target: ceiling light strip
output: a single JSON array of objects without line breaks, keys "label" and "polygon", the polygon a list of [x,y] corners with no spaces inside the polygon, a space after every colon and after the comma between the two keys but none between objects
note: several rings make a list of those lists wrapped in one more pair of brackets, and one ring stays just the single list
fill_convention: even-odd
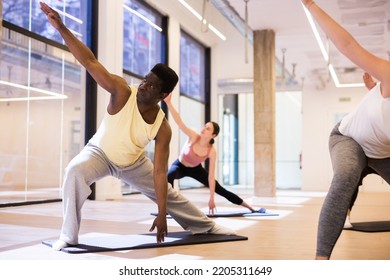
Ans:
[{"label": "ceiling light strip", "polygon": [[208,24],[209,29],[213,31],[221,40],[225,41],[227,39],[226,36],[225,36],[217,29],[212,25],[210,24]]},{"label": "ceiling light strip", "polygon": [[186,2],[183,0],[177,0],[186,8],[200,21],[202,21],[202,16],[194,9]]},{"label": "ceiling light strip", "polygon": [[354,83],[342,84],[340,83],[335,70],[333,66],[330,62],[329,59],[329,55],[321,38],[319,32],[313,19],[310,13],[304,5],[302,4],[305,13],[313,32],[325,61],[328,63],[328,68],[335,85],[338,88],[359,87],[365,87],[364,83]]},{"label": "ceiling light strip", "polygon": [[329,62],[329,56],[324,44],[325,43],[323,43],[318,30],[314,21],[311,15],[304,5],[302,4],[304,8],[304,10],[308,20],[313,32],[319,46],[322,54],[326,62]]},{"label": "ceiling light strip", "polygon": [[[201,15],[184,0],[178,0],[181,4],[195,16],[199,21],[203,21],[204,24],[207,24],[206,20],[203,20]],[[209,24],[208,25],[209,29],[213,31],[220,39],[225,41],[226,40],[226,36],[224,36],[222,32],[221,32],[216,28],[213,25]]]}]

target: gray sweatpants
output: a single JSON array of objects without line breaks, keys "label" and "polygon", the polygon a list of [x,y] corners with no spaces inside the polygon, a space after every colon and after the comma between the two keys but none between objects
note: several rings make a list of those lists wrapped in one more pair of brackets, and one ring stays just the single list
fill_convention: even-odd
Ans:
[{"label": "gray sweatpants", "polygon": [[360,145],[350,137],[342,135],[338,130],[339,124],[337,124],[330,134],[329,143],[329,147],[333,170],[333,177],[329,191],[326,197],[320,213],[317,237],[317,256],[330,257],[334,247],[342,231],[347,212],[355,190],[358,186],[359,179],[364,168],[368,166],[377,172],[386,182],[390,184],[390,158],[378,159],[367,158]]},{"label": "gray sweatpants", "polygon": [[[109,175],[113,176],[120,179],[134,187],[153,201],[157,202],[154,186],[153,173],[153,163],[143,154],[135,163],[130,166],[122,168],[118,167],[107,158],[102,150],[88,143],[84,148],[68,165],[65,170],[62,194],[63,194],[63,223],[61,231],[60,239],[69,244],[78,244],[78,236],[81,220],[81,208],[88,197],[91,193],[90,185],[99,179]],[[206,232],[216,224],[193,204],[174,188],[168,186],[167,203],[167,212],[186,230],[190,230],[193,234]]]}]

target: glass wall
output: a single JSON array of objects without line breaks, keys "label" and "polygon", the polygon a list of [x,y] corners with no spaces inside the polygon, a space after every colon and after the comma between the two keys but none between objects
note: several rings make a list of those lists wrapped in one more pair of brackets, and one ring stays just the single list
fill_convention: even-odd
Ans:
[{"label": "glass wall", "polygon": [[[39,1],[29,0],[2,0],[3,4],[3,20],[21,28],[55,41],[62,43],[63,41],[58,32],[53,28],[49,24],[46,16],[40,9]],[[60,14],[61,17],[66,26],[80,39],[86,44],[87,37],[85,36],[87,27],[86,22],[89,1],[76,0],[58,1],[48,0],[50,1],[44,1]]]},{"label": "glass wall", "polygon": [[278,189],[302,189],[302,171],[301,167],[302,147],[302,93],[299,91],[295,92],[276,92],[276,109],[275,113],[276,133],[276,185]]},{"label": "glass wall", "polygon": [[[189,127],[198,133],[202,129],[205,123],[205,106],[201,103],[189,98],[182,94],[179,98],[179,112],[184,123]],[[203,186],[202,184],[195,180],[189,177],[185,177],[175,182],[175,186],[179,186],[182,189],[188,188],[199,187]],[[180,139],[179,140],[180,146],[178,149],[182,148],[188,137],[181,131],[179,134]]]},{"label": "glass wall", "polygon": [[[166,19],[158,12],[143,2],[136,0],[123,0],[124,31],[123,32],[123,61],[124,77],[130,85],[138,85],[144,77],[156,63],[166,63],[166,58],[165,53],[167,48],[166,43],[166,38],[167,32]],[[154,141],[151,141],[146,148],[147,155],[153,162],[154,156]],[[137,192],[134,188],[126,183],[122,183],[122,193],[127,194]]]},{"label": "glass wall", "polygon": [[147,5],[137,0],[123,0],[124,14],[123,47],[123,68],[127,71],[139,77],[144,77],[156,63],[165,62],[165,36],[162,15]]},{"label": "glass wall", "polygon": [[[221,130],[219,151],[219,177],[225,185],[240,185],[249,188],[254,188],[254,122],[253,93],[239,93],[237,94],[221,94],[218,99],[219,107],[219,117],[221,124]],[[301,155],[302,141],[302,122],[301,99],[301,92],[276,92],[275,113],[276,169],[276,189],[300,189],[302,185]]]},{"label": "glass wall", "polygon": [[206,89],[205,85],[206,65],[206,48],[188,34],[182,30],[180,41],[180,93],[188,97],[203,103],[206,102]]},{"label": "glass wall", "polygon": [[249,188],[253,188],[254,180],[254,124],[253,117],[254,113],[253,102],[253,94],[241,93],[243,94],[233,94],[219,95],[218,101],[219,105],[221,129],[219,147],[219,174],[218,178],[226,185],[241,185]]},{"label": "glass wall", "polygon": [[[84,72],[71,54],[57,42],[48,39],[59,39],[49,36],[55,34],[54,29],[48,25],[39,8],[39,1],[27,1],[3,0],[3,19],[2,38],[0,46],[0,124],[2,128],[0,135],[0,205],[35,201],[59,199],[62,179],[63,169],[73,156],[79,152],[84,143]],[[67,1],[67,6],[54,5],[65,18],[70,18],[77,23],[72,24],[66,21],[74,30],[79,31],[79,38],[84,38],[83,33],[85,20],[80,19],[82,2],[84,6],[89,1]],[[51,1],[59,4],[63,1]]]},{"label": "glass wall", "polygon": [[[246,135],[244,134],[238,134],[238,109],[237,107],[238,103],[237,99],[237,95],[229,94],[231,95],[225,95],[223,101],[224,104],[223,109],[224,107],[222,122],[222,131],[221,135],[222,143],[222,148],[221,152],[222,156],[222,163],[221,167],[222,173],[222,180],[223,184],[229,185],[233,185],[238,184],[238,172],[239,168],[238,153],[238,139],[239,135]],[[241,168],[240,170],[245,170],[245,168]]]},{"label": "glass wall", "polygon": [[[209,96],[205,93],[209,91],[205,84],[207,68],[209,64],[206,55],[206,47],[201,44],[187,33],[182,30],[181,32],[180,45],[180,87],[179,112],[185,124],[198,133],[204,126],[206,122],[207,108]],[[177,182],[181,189],[203,186],[200,182],[186,176]],[[180,145],[179,150],[183,147],[188,137],[181,131],[179,141]]]}]

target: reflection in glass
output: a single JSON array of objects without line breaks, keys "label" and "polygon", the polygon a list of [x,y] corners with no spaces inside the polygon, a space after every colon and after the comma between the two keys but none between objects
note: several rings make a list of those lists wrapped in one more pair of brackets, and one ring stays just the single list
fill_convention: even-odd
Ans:
[{"label": "reflection in glass", "polygon": [[[123,40],[123,61],[124,77],[129,84],[138,86],[141,80],[137,77],[144,77],[156,63],[165,63],[164,51],[166,47],[165,36],[163,32],[162,25],[163,19],[162,15],[158,13],[145,4],[135,0],[123,0],[124,19]],[[153,161],[154,157],[154,141],[151,141],[145,148],[148,157]],[[122,183],[122,194],[137,192],[137,190],[125,183]]]},{"label": "reflection in glass", "polygon": [[196,100],[203,102],[205,102],[205,54],[206,52],[205,47],[196,41],[186,33],[182,31],[181,35],[180,44],[180,93]]},{"label": "reflection in glass", "polygon": [[238,164],[239,166],[238,157],[238,100],[237,95],[225,95],[224,98],[224,102],[223,121],[222,126],[223,130],[222,139],[222,168],[223,184],[228,185],[233,185],[238,184]]},{"label": "reflection in glass", "polygon": [[[185,96],[181,95],[179,99],[179,109],[180,115],[186,125],[190,128],[199,133],[204,126],[206,122],[205,121],[205,107],[203,103],[196,101]],[[184,177],[177,182],[181,189],[197,187],[204,186],[196,180],[190,177]],[[179,134],[180,136],[178,149],[181,150],[187,140],[188,136],[180,130]]]},{"label": "reflection in glass", "polygon": [[241,93],[243,94],[232,94],[220,95],[218,100],[219,106],[219,119],[221,127],[218,158],[219,160],[219,180],[225,185],[235,186],[236,185],[245,186],[245,188],[253,188],[254,180],[254,128],[253,117],[254,113],[253,100],[253,94]]},{"label": "reflection in glass", "polygon": [[157,63],[164,62],[164,52],[165,46],[163,41],[164,37],[162,31],[162,16],[141,2],[136,0],[123,0],[124,12],[123,48],[123,68],[128,71],[134,74],[142,77],[146,75],[153,66]]},{"label": "reflection in glass", "polygon": [[[3,19],[11,23],[27,30],[43,36],[49,39],[62,43],[63,41],[61,37],[55,29],[48,23],[46,15],[40,10],[39,1],[33,0],[3,0]],[[85,43],[85,36],[84,36],[86,28],[86,13],[81,11],[86,11],[89,1],[73,0],[66,1],[51,1],[47,2],[50,6],[58,12],[66,26],[80,39]]]},{"label": "reflection in glass", "polygon": [[56,199],[60,198],[60,190],[63,168],[80,149],[84,142],[81,124],[81,120],[84,118],[81,105],[83,103],[81,67],[75,61],[71,54],[28,37],[20,33],[3,28],[3,35],[0,47],[0,125],[3,131],[0,135],[0,204],[4,203],[39,200]]}]

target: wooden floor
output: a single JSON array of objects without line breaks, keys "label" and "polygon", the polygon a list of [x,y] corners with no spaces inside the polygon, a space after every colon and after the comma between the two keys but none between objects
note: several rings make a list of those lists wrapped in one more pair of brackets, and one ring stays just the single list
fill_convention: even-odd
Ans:
[{"label": "wooden floor", "polygon": [[[174,259],[189,260],[193,259],[206,260],[313,260],[315,251],[318,215],[324,198],[325,193],[307,193],[299,191],[279,191],[274,198],[253,197],[251,190],[243,188],[231,189],[255,207],[265,207],[270,212],[279,214],[279,216],[263,217],[214,218],[216,223],[235,229],[240,235],[247,236],[248,240],[240,241],[181,246],[88,254],[70,254],[54,251],[50,248],[41,244],[42,240],[58,238],[61,220],[61,202],[4,208],[0,208],[0,259],[7,260],[86,259],[90,260],[101,259]],[[95,233],[104,234],[147,234],[154,217],[149,214],[156,211],[155,205],[141,194],[123,196],[121,200],[107,201],[87,201],[83,209],[83,219],[80,235]],[[368,233],[344,230],[336,246],[332,259],[337,260],[390,260],[390,232],[380,233]],[[390,220],[390,193],[375,193],[363,192],[359,196],[352,214],[352,222]],[[207,209],[208,189],[198,189],[182,190],[182,193],[202,209]],[[216,202],[219,211],[241,210],[241,207],[233,205],[218,195]],[[173,220],[169,219],[168,225],[171,232],[182,230]]]}]

